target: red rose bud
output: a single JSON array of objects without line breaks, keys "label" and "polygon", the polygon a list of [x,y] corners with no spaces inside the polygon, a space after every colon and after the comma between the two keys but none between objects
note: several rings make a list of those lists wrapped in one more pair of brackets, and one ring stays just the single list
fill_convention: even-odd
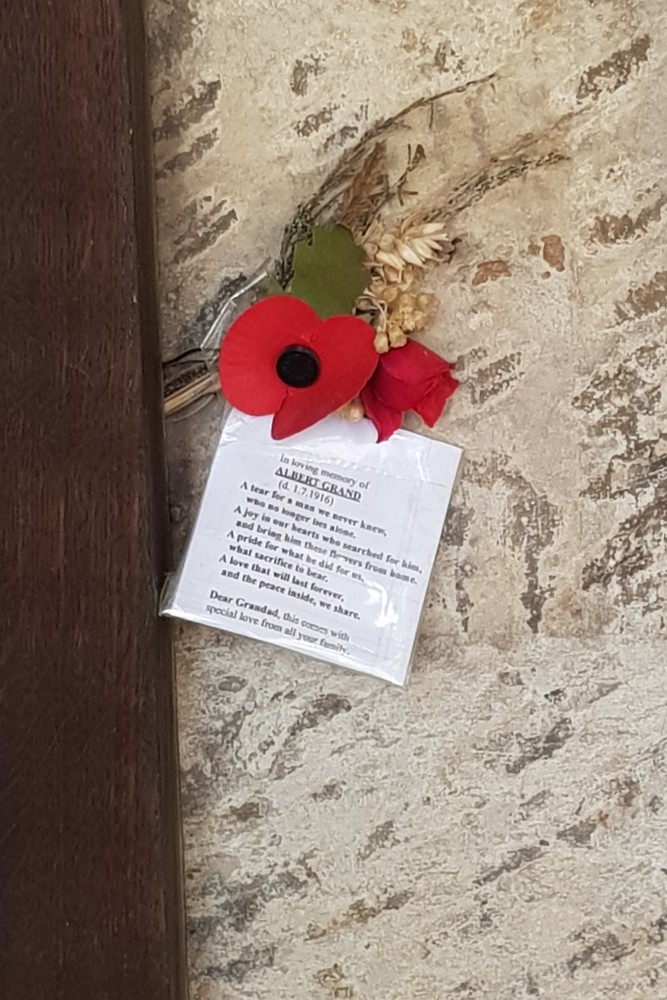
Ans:
[{"label": "red rose bud", "polygon": [[378,441],[385,441],[400,427],[403,413],[410,410],[416,412],[429,427],[433,426],[441,414],[447,399],[453,394],[459,383],[451,374],[449,363],[419,343],[410,341],[402,347],[393,349],[381,356],[375,372],[361,392],[361,401],[367,416],[372,421],[378,432]]}]

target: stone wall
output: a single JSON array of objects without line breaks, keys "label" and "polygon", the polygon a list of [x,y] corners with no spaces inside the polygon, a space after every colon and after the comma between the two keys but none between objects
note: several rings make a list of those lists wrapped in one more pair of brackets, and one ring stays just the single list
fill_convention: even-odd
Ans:
[{"label": "stone wall", "polygon": [[[284,223],[364,130],[415,101],[444,93],[413,126],[428,142],[428,168],[419,197],[444,209],[458,252],[428,280],[441,301],[432,345],[456,364],[462,385],[433,434],[465,448],[464,465],[431,585],[413,674],[405,692],[230,635],[183,625],[177,634],[191,970],[194,1000],[231,998],[397,1000],[548,998],[603,1000],[667,996],[667,673],[665,662],[667,443],[665,438],[667,146],[666,92],[667,8],[658,0],[361,0],[353,2],[151,0],[149,7],[165,353],[182,346],[206,326],[228,280],[276,255]],[[220,414],[214,407],[169,429],[176,548],[191,523]]]}]

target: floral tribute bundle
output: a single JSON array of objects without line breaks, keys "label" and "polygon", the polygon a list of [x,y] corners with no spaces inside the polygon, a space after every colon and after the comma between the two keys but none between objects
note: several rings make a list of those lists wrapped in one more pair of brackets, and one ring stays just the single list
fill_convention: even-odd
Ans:
[{"label": "floral tribute bundle", "polygon": [[301,207],[286,232],[269,295],[243,311],[227,331],[219,354],[218,367],[223,394],[232,405],[249,415],[273,415],[272,438],[282,439],[300,431],[333,413],[355,422],[366,416],[375,424],[379,442],[388,439],[401,425],[404,412],[415,411],[429,427],[434,425],[457,385],[449,363],[412,337],[426,330],[435,312],[435,297],[419,287],[427,267],[450,258],[454,249],[441,222],[423,215],[405,214],[390,225],[385,220],[385,212],[394,202],[404,206],[406,178],[423,157],[423,147],[409,148],[407,168],[391,186],[385,168],[386,143],[381,140],[356,148],[344,158],[310,203]]},{"label": "floral tribute bundle", "polygon": [[[394,435],[410,410],[432,427],[457,385],[448,362],[418,340],[434,317],[435,298],[421,285],[429,267],[449,259],[454,250],[443,225],[452,207],[416,209],[414,169],[427,158],[421,143],[408,148],[408,161],[389,154],[388,132],[407,132],[406,114],[429,110],[429,102],[421,101],[398,116],[373,128],[341,161],[310,201],[300,207],[285,231],[279,257],[270,274],[265,266],[249,279],[240,275],[199,346],[195,379],[165,397],[172,412],[218,389],[238,412],[225,421],[184,560],[163,600],[163,614],[223,629],[403,685],[412,661],[421,612],[461,455],[457,447],[416,434]],[[291,444],[283,441],[332,415],[371,423],[337,434],[332,424]],[[255,491],[268,497],[258,524]],[[383,446],[369,448],[373,424]],[[440,179],[440,158],[433,157],[436,185]],[[347,453],[359,442],[358,455]],[[273,441],[266,441],[269,422]]]}]

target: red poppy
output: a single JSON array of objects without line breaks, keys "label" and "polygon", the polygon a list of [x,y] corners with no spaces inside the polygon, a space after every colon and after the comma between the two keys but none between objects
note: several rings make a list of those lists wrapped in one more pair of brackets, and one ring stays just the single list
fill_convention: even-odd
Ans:
[{"label": "red poppy", "polygon": [[458,387],[458,381],[450,374],[450,365],[443,359],[419,343],[410,341],[402,347],[393,349],[381,356],[377,369],[361,393],[361,401],[366,414],[378,430],[378,441],[386,440],[400,427],[403,413],[409,410],[415,411],[431,428],[440,416],[446,401]]},{"label": "red poppy", "polygon": [[374,371],[378,357],[373,345],[374,333],[369,324],[353,316],[334,316],[322,321],[305,302],[290,296],[271,296],[258,302],[241,314],[230,327],[223,341],[218,362],[222,391],[232,406],[250,415],[274,415],[271,434],[274,439],[281,439],[305,429],[333,412],[357,396]]}]

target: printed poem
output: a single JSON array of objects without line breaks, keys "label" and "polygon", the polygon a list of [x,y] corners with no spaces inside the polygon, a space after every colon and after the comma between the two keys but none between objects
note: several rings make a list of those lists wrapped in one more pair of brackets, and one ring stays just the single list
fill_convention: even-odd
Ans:
[{"label": "printed poem", "polygon": [[270,436],[271,418],[249,417],[232,410],[223,427],[197,517],[180,569],[165,595],[162,613],[235,633],[403,685],[410,666],[428,584],[461,454],[458,448],[421,435],[400,431],[378,446],[370,421],[353,424],[331,417],[291,440],[275,441]]},{"label": "printed poem", "polygon": [[[232,487],[223,534],[223,549],[216,554],[219,583],[210,587],[206,602],[205,614],[220,619],[220,626],[233,628],[232,620],[243,626],[239,631],[265,632],[267,639],[280,643],[286,640],[331,653],[346,654],[360,623],[365,631],[369,624],[363,620],[377,608],[391,621],[391,593],[423,589],[425,566],[402,553],[406,541],[395,516],[385,519],[371,479],[358,479],[346,472],[334,471],[303,458],[281,453],[270,480],[264,475],[250,476],[254,464],[249,461],[243,478]],[[384,600],[373,599],[369,610],[367,597],[384,593]]]}]

